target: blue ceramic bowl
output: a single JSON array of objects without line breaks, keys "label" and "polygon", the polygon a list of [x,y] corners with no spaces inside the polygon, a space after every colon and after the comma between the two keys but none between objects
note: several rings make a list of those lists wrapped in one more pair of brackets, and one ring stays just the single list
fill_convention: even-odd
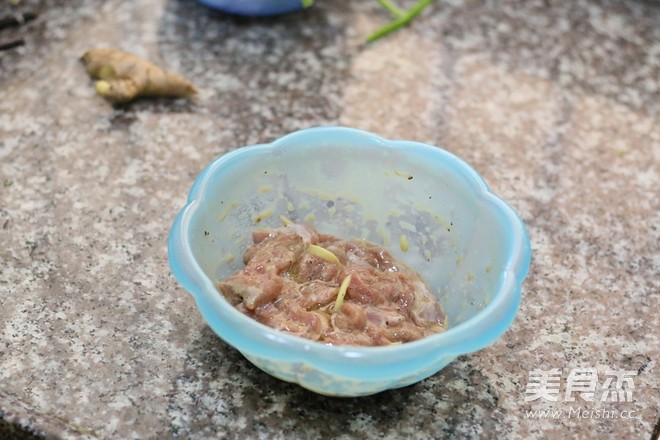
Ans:
[{"label": "blue ceramic bowl", "polygon": [[[330,127],[301,130],[268,144],[241,147],[214,160],[198,177],[171,229],[168,245],[170,265],[177,280],[193,296],[204,319],[216,333],[258,367],[272,375],[325,395],[360,396],[415,383],[439,371],[456,357],[486,347],[500,337],[512,323],[521,299],[521,286],[530,265],[530,243],[522,220],[506,203],[490,192],[485,182],[467,163],[441,148],[409,141],[390,141],[370,133],[347,128]],[[242,254],[255,228],[281,226],[281,214],[291,220],[311,223],[320,231],[348,238],[361,238],[387,247],[392,253],[420,273],[437,296],[448,317],[449,330],[414,342],[384,347],[355,347],[329,346],[271,329],[235,310],[216,289],[216,283],[242,266]],[[405,253],[400,246],[400,236],[405,235],[410,246]]]},{"label": "blue ceramic bowl", "polygon": [[197,0],[202,4],[221,11],[232,14],[250,16],[266,16],[283,14],[299,10],[303,8],[303,0]]}]

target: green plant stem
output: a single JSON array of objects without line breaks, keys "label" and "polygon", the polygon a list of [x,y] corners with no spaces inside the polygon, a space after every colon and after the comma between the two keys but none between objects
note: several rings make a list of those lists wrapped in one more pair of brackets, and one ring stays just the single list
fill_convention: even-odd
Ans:
[{"label": "green plant stem", "polygon": [[391,1],[389,0],[377,0],[380,4],[394,16],[397,17],[402,17],[405,15],[405,11],[400,8]]},{"label": "green plant stem", "polygon": [[307,8],[313,5],[314,0],[302,0],[302,4],[304,8]]},{"label": "green plant stem", "polygon": [[419,0],[415,5],[405,12],[405,14],[377,30],[367,37],[367,43],[370,43],[410,23],[415,17],[421,13],[424,8],[431,4],[434,0]]}]

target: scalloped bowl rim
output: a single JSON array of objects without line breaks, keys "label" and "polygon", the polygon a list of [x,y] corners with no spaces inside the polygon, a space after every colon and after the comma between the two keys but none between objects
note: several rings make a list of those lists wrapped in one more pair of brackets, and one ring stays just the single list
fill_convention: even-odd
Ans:
[{"label": "scalloped bowl rim", "polygon": [[[315,127],[294,132],[266,144],[259,144],[238,148],[215,159],[200,173],[190,191],[186,204],[179,212],[172,226],[168,240],[168,253],[170,266],[175,277],[194,298],[203,316],[205,312],[199,304],[202,298],[210,302],[214,310],[221,310],[224,317],[238,324],[248,326],[256,344],[277,343],[283,350],[281,358],[270,351],[269,358],[301,362],[325,372],[332,371],[324,367],[324,361],[309,354],[316,353],[325,359],[340,358],[344,363],[369,358],[371,365],[380,362],[391,362],[393,354],[406,359],[416,358],[418,353],[436,353],[439,357],[456,356],[480,350],[494,342],[509,328],[520,305],[522,284],[527,275],[531,259],[531,248],[528,234],[523,222],[516,212],[503,200],[491,192],[483,178],[467,163],[453,154],[439,147],[412,141],[386,139],[370,132],[344,127]],[[467,320],[441,333],[401,345],[379,347],[331,346],[272,329],[243,314],[230,305],[218,292],[213,281],[206,276],[195,259],[188,240],[180,240],[189,230],[190,224],[200,204],[212,174],[220,171],[224,165],[242,156],[248,156],[259,150],[274,150],[296,138],[322,134],[332,136],[333,132],[353,135],[394,148],[424,148],[434,150],[430,154],[445,155],[444,159],[453,162],[469,180],[476,197],[481,198],[506,216],[513,241],[511,252],[507,257],[502,281],[486,307]],[[263,353],[232,344],[227,335],[218,335],[237,349],[260,357]],[[508,308],[505,318],[499,321],[488,323],[488,319],[504,307]],[[477,327],[485,325],[490,332],[480,331],[481,336],[472,335]],[[192,272],[180,267],[185,263],[191,264]],[[180,255],[177,251],[183,251],[185,255]]]}]

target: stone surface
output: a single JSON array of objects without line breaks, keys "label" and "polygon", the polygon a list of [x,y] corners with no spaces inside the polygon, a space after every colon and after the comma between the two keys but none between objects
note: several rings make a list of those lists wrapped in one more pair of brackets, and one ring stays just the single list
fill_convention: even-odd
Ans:
[{"label": "stone surface", "polygon": [[[103,1],[24,0],[16,6],[0,5],[0,16],[18,10],[36,10],[40,17],[19,29],[0,30],[0,42],[22,35],[27,45],[0,54],[0,415],[2,434],[18,428],[48,438],[443,438],[651,438],[660,418],[658,313],[660,300],[660,4],[650,0],[572,2],[457,0],[437,2],[406,29],[372,45],[363,45],[364,36],[389,18],[376,2],[319,0],[309,11],[274,18],[252,19],[225,16],[187,0]],[[440,145],[466,159],[521,215],[529,229],[534,255],[519,314],[511,329],[492,347],[461,357],[439,373],[416,385],[359,399],[324,398],[260,372],[219,339],[202,322],[194,304],[169,273],[166,251],[167,232],[196,175],[215,157],[239,146],[269,141],[298,128],[340,124]],[[194,102],[153,100],[115,109],[97,96],[78,59],[86,50],[101,45],[117,46],[147,57],[191,79],[201,90]],[[556,402],[524,399],[531,371],[561,369],[561,391]],[[594,402],[566,397],[569,373],[576,368],[594,368],[598,376]],[[632,371],[632,402],[601,402],[609,370]],[[563,411],[543,417],[532,410]]]}]

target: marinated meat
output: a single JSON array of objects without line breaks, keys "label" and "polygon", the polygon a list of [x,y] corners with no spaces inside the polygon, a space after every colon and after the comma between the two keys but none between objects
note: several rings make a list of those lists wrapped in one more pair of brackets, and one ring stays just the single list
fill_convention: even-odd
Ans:
[{"label": "marinated meat", "polygon": [[[329,235],[320,234],[308,225],[291,224],[281,228],[256,230],[252,235],[253,243],[245,250],[243,258],[245,267],[217,285],[225,298],[240,311],[270,327],[326,344],[360,346],[381,346],[412,341],[443,331],[445,327],[445,314],[419,275],[402,263],[395,260],[387,250],[364,241],[348,241]],[[346,286],[345,293],[340,295],[342,283]]]}]

